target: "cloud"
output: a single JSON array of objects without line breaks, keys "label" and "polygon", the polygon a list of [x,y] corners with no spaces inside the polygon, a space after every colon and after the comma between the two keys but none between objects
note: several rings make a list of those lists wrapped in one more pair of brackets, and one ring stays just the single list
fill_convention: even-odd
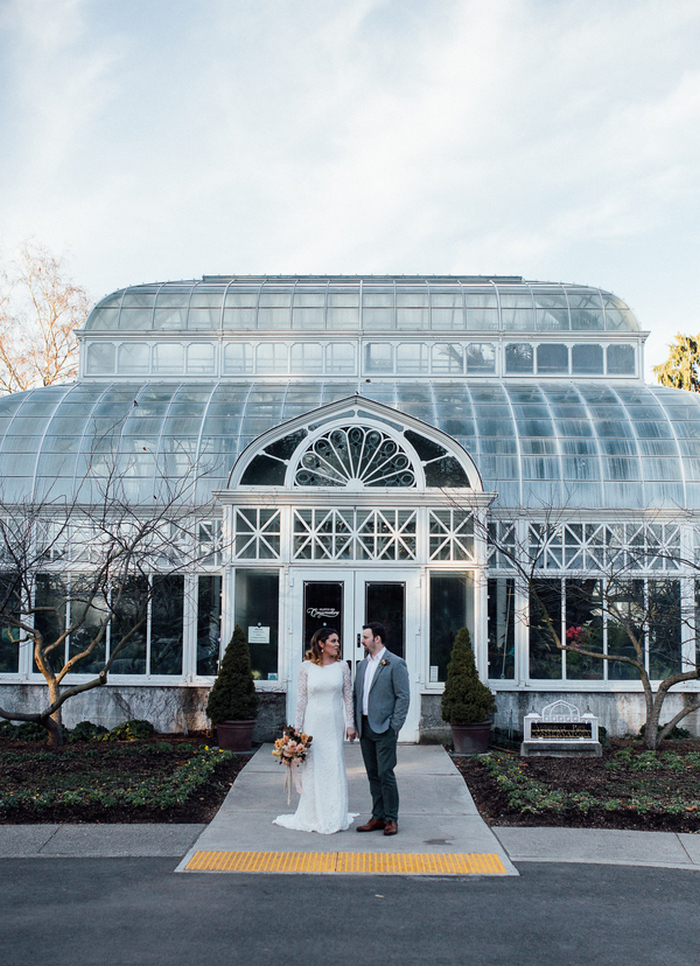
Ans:
[{"label": "cloud", "polygon": [[[121,2],[106,0],[15,0],[6,5],[1,79],[12,93],[1,118],[12,136],[1,169],[0,202],[7,238],[31,235],[74,252],[74,271],[100,293],[130,282],[217,272],[497,272],[602,284],[636,304],[650,298],[651,266],[679,264],[697,246],[700,79],[696,54],[700,40],[700,13],[696,2],[645,0],[490,0],[240,0]],[[673,279],[679,308],[687,306],[692,279]]]}]

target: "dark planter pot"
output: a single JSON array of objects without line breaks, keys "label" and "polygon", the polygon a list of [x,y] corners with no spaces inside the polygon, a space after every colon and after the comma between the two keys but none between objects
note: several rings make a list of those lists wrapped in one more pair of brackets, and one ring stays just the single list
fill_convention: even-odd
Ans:
[{"label": "dark planter pot", "polygon": [[455,755],[473,755],[487,753],[492,723],[492,718],[480,722],[464,725],[451,724]]},{"label": "dark planter pot", "polygon": [[243,752],[250,751],[252,747],[252,740],[256,719],[220,722],[216,725],[218,744],[221,749],[237,752]]}]

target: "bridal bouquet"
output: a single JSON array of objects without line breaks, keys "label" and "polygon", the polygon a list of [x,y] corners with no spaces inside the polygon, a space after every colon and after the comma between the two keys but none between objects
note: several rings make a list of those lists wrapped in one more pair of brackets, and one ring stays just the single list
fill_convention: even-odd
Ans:
[{"label": "bridal bouquet", "polygon": [[288,770],[285,779],[285,788],[287,792],[287,804],[291,802],[291,795],[292,775],[296,790],[301,794],[301,783],[296,770],[305,760],[312,742],[312,736],[299,732],[292,725],[286,725],[283,731],[282,737],[275,740],[272,755],[276,757],[280,763],[286,764]]}]

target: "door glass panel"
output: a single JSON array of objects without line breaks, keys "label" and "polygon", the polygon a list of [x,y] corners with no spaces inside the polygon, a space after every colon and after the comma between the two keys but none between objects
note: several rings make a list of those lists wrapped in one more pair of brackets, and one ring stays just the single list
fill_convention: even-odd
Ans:
[{"label": "door glass panel", "polygon": [[235,623],[242,628],[249,645],[253,675],[256,679],[269,680],[277,680],[279,593],[279,573],[240,569],[236,571],[235,594]]},{"label": "door glass panel", "polygon": [[311,638],[316,631],[323,627],[333,627],[341,637],[342,644],[343,610],[343,583],[339,581],[328,581],[318,582],[304,582],[304,626],[302,658],[309,647]]},{"label": "door glass panel", "polygon": [[456,635],[462,627],[467,626],[473,635],[473,579],[470,573],[441,573],[431,572],[430,580],[430,679],[433,683],[446,680],[446,673]]},{"label": "door glass panel", "polygon": [[405,655],[405,583],[395,583],[367,581],[365,585],[365,618],[364,623],[379,622],[385,626],[387,633],[386,645],[388,649],[402,657]]}]

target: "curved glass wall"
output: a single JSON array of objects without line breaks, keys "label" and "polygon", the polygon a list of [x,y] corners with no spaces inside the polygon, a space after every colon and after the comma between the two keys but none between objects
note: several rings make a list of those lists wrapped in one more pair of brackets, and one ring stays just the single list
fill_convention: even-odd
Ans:
[{"label": "curved glass wall", "polygon": [[161,481],[198,477],[196,493],[187,495],[203,505],[211,501],[211,490],[224,487],[237,455],[268,428],[357,393],[434,426],[458,441],[472,455],[488,491],[498,491],[500,506],[554,506],[601,509],[700,508],[700,396],[682,391],[636,384],[611,386],[593,382],[567,383],[441,383],[426,379],[416,383],[389,380],[379,383],[319,380],[313,384],[296,382],[124,383],[89,382],[39,389],[0,398],[0,473],[2,497],[6,502],[79,496],[87,500],[99,499],[100,483],[117,465],[125,498],[138,502],[152,502]]},{"label": "curved glass wall", "polygon": [[123,289],[98,302],[84,326],[87,331],[166,331],[309,330],[471,330],[556,332],[561,331],[638,331],[637,319],[624,302],[609,292],[584,286],[527,281],[517,277],[347,277],[205,277],[201,280],[143,285]]}]

